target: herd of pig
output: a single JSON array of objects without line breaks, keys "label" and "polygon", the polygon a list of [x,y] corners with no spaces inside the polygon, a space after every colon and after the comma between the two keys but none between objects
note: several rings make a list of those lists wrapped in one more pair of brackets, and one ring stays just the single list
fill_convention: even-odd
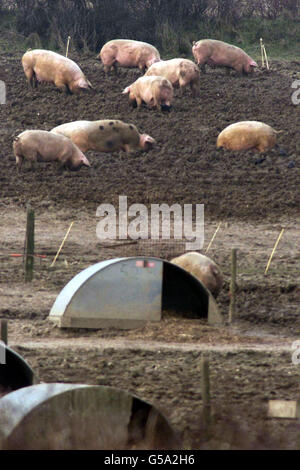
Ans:
[{"label": "herd of pig", "polygon": [[[145,74],[123,90],[123,94],[129,94],[130,105],[139,107],[144,103],[150,108],[154,107],[160,110],[170,110],[174,96],[173,88],[178,86],[182,94],[185,87],[190,86],[193,96],[198,96],[200,84],[200,69],[205,73],[205,65],[222,66],[228,70],[232,68],[239,73],[251,74],[257,63],[240,48],[217,40],[203,39],[193,44],[192,52],[197,64],[188,59],[176,58],[169,60],[161,60],[159,52],[154,46],[140,41],[116,39],[108,42],[102,47],[99,56],[106,74],[112,69],[116,72],[118,67],[137,67]],[[54,128],[50,132],[43,130],[25,130],[14,139],[13,147],[18,169],[19,171],[24,160],[34,161],[49,161],[58,162],[60,167],[75,171],[84,166],[91,166],[83,152],[90,150],[101,152],[112,152],[121,150],[129,152],[139,149],[146,151],[152,148],[156,139],[146,134],[140,134],[136,126],[117,120],[108,119],[95,121],[77,121],[64,124]],[[40,83],[49,82],[69,94],[77,93],[83,90],[93,89],[92,85],[75,62],[55,52],[44,50],[29,50],[22,56],[22,65],[29,84],[34,88]],[[253,148],[262,153],[276,144],[276,131],[266,124],[255,121],[245,121],[231,124],[218,135],[217,146],[232,150],[243,150]]]},{"label": "herd of pig", "polygon": [[[176,58],[169,60],[161,60],[158,50],[152,45],[139,41],[118,39],[110,41],[103,46],[99,55],[106,74],[112,69],[117,73],[117,67],[138,67],[144,75],[124,89],[123,94],[129,94],[129,103],[135,107],[141,107],[143,103],[150,108],[161,110],[170,110],[174,96],[173,87],[179,87],[181,95],[185,87],[189,86],[194,97],[198,96],[200,85],[200,68],[205,74],[205,64],[235,69],[239,73],[251,74],[258,64],[240,48],[217,40],[205,39],[194,43],[192,50],[196,63],[188,59]],[[14,139],[13,147],[17,165],[19,171],[25,158],[30,161],[57,161],[60,167],[77,170],[83,166],[91,166],[83,152],[90,150],[98,152],[112,152],[121,150],[128,152],[140,149],[146,151],[152,148],[155,143],[154,138],[146,134],[140,134],[135,125],[112,119],[92,121],[78,121],[62,124],[49,132],[44,130],[26,130]],[[93,89],[92,85],[75,62],[54,52],[45,50],[29,50],[23,55],[22,65],[29,84],[34,88],[43,82],[50,82],[67,94],[77,93],[83,90]],[[216,146],[231,150],[238,150],[254,149],[262,153],[276,144],[276,131],[266,124],[255,121],[244,121],[229,125],[219,134]],[[219,293],[223,282],[222,273],[215,263],[204,255],[192,251],[170,261],[187,270],[201,281],[216,298]]]}]

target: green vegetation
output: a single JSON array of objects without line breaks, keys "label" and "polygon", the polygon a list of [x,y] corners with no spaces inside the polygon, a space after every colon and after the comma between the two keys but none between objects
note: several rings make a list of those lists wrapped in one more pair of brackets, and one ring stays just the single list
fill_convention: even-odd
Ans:
[{"label": "green vegetation", "polygon": [[183,29],[179,31],[174,29],[167,23],[162,24],[157,31],[156,36],[161,45],[162,55],[167,58],[177,56],[191,56],[191,46],[194,41],[205,38],[212,38],[224,41],[242,48],[248,52],[256,60],[260,59],[260,39],[262,37],[269,57],[287,59],[297,58],[300,60],[300,20],[289,20],[280,18],[275,20],[269,19],[250,18],[246,20],[241,20],[237,25],[208,23],[200,22],[196,24],[191,28]]},{"label": "green vegetation", "polygon": [[113,38],[130,38],[152,43],[160,50],[163,58],[168,58],[176,56],[191,57],[192,42],[204,38],[215,38],[234,44],[244,49],[258,61],[260,57],[260,38],[262,37],[269,57],[288,59],[295,58],[300,60],[300,20],[299,16],[300,0],[280,2],[280,0],[248,0],[176,0],[112,0],[108,1],[92,0],[79,0],[75,2],[63,0],[44,0],[43,7],[35,0],[16,0],[17,8],[9,11],[5,9],[5,2],[0,0],[0,50],[9,51],[41,47],[59,51],[64,50],[68,35],[72,37],[72,45],[75,49],[94,52],[99,50],[104,43]]}]

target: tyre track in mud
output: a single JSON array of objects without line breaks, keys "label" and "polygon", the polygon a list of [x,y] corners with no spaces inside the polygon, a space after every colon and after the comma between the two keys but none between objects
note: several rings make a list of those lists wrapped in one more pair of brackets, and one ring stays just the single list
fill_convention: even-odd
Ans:
[{"label": "tyre track in mud", "polygon": [[64,349],[77,351],[81,349],[87,350],[102,350],[110,348],[120,351],[124,350],[128,351],[132,350],[149,351],[164,351],[162,350],[188,352],[194,351],[207,352],[245,352],[249,351],[264,352],[290,352],[292,340],[289,345],[287,341],[279,342],[277,338],[272,344],[264,344],[260,343],[252,344],[232,344],[213,345],[205,343],[167,343],[151,341],[143,341],[120,339],[104,339],[94,340],[90,338],[86,339],[81,338],[76,340],[72,339],[53,339],[49,340],[45,339],[32,341],[20,342],[14,342],[10,343],[11,348],[16,347],[20,349],[30,349],[35,350],[39,349],[60,350]]}]

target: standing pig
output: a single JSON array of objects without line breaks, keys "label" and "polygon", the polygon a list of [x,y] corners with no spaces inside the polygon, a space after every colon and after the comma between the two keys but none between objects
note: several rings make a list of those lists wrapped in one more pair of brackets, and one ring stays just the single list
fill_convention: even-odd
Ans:
[{"label": "standing pig", "polygon": [[240,151],[241,150],[255,149],[260,152],[264,152],[272,147],[276,144],[277,132],[270,126],[261,122],[255,121],[244,121],[235,123],[228,126],[220,133],[217,139],[217,148],[223,147],[228,150]]},{"label": "standing pig", "polygon": [[33,87],[37,87],[39,82],[50,82],[55,84],[60,89],[68,94],[78,93],[82,90],[93,89],[92,85],[87,79],[77,64],[73,61],[61,55],[51,51],[45,50],[32,50],[25,53],[22,58],[22,63],[24,71],[29,83]]},{"label": "standing pig", "polygon": [[190,60],[186,59],[178,58],[158,62],[150,66],[145,75],[146,76],[160,76],[164,77],[169,80],[174,87],[179,86],[182,94],[183,88],[190,84],[193,96],[196,96],[198,93],[200,78],[200,73],[199,69],[195,63]]},{"label": "standing pig", "polygon": [[153,138],[146,134],[140,134],[135,126],[118,120],[99,120],[97,121],[77,121],[64,124],[54,128],[51,132],[57,134],[61,134],[69,138],[84,152],[91,150],[102,152],[112,152],[122,150],[129,152],[140,149],[147,151],[152,148],[155,142]]},{"label": "standing pig", "polygon": [[105,72],[109,71],[112,67],[116,73],[117,69],[117,64],[122,67],[126,67],[130,68],[137,67],[143,72],[154,63],[160,60],[160,55],[157,49],[153,46],[144,42],[134,40],[120,39],[116,39],[108,42],[103,46],[98,57],[103,63]]},{"label": "standing pig", "polygon": [[197,64],[201,66],[201,68],[205,73],[205,64],[230,68],[234,69],[241,74],[243,73],[247,74],[252,73],[254,67],[258,67],[257,63],[240,48],[218,40],[206,39],[193,43],[192,51]]},{"label": "standing pig", "polygon": [[135,81],[134,83],[124,89],[123,94],[129,94],[129,100],[132,105],[140,107],[144,101],[150,108],[155,107],[160,110],[170,110],[174,94],[173,87],[169,80],[163,77],[157,76],[143,76]]},{"label": "standing pig", "polygon": [[220,292],[223,284],[223,277],[221,272],[216,263],[206,256],[197,252],[189,252],[182,255],[171,260],[171,264],[172,263],[184,269],[201,281],[204,285],[212,294],[216,298]]},{"label": "standing pig", "polygon": [[41,130],[27,130],[18,135],[14,140],[13,144],[13,148],[17,166],[19,171],[22,165],[24,158],[32,162],[59,162],[61,168],[66,167],[73,171],[77,171],[83,166],[91,167],[91,165],[85,156],[81,151],[71,140],[64,136]]}]

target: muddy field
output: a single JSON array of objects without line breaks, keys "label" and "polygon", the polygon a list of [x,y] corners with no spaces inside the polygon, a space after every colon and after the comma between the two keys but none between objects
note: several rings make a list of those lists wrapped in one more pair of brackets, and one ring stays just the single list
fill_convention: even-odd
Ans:
[{"label": "muddy field", "polygon": [[[129,202],[152,203],[205,203],[205,215],[216,218],[261,219],[277,220],[278,216],[294,216],[299,207],[299,107],[292,104],[291,97],[293,90],[290,85],[300,74],[300,64],[273,64],[273,70],[269,74],[258,71],[253,78],[237,77],[233,71],[230,77],[226,77],[223,71],[211,71],[201,78],[200,97],[193,99],[188,90],[183,98],[176,97],[172,113],[162,114],[154,110],[132,110],[128,104],[128,97],[121,94],[122,90],[139,76],[138,72],[121,70],[118,78],[106,78],[99,62],[91,58],[75,57],[96,89],[96,93],[70,97],[65,96],[51,86],[43,86],[37,91],[33,92],[27,87],[20,63],[21,55],[9,57],[6,53],[1,59],[0,79],[5,80],[8,91],[8,104],[1,109],[2,134],[1,139],[1,195],[3,203],[12,202],[22,204],[29,202],[39,205],[43,199],[44,208],[51,206],[83,210],[94,209],[96,205],[105,202],[116,202],[118,195],[128,195]],[[92,119],[115,118],[135,123],[139,130],[148,133],[157,140],[157,147],[147,154],[138,153],[133,156],[87,153],[93,165],[93,170],[84,169],[77,174],[67,173],[60,177],[51,166],[42,165],[33,175],[32,171],[24,172],[21,179],[14,169],[12,150],[12,137],[25,129],[33,128],[49,130],[62,123],[80,119]],[[231,122],[249,119],[260,120],[283,132],[279,138],[280,150],[271,151],[264,158],[249,152],[238,154],[216,150],[215,146],[218,133]]]},{"label": "muddy field", "polygon": [[[300,63],[273,61],[269,73],[259,69],[253,77],[226,76],[224,71],[210,69],[201,78],[200,96],[194,99],[187,89],[183,97],[176,95],[172,111],[168,114],[146,109],[129,109],[128,98],[120,92],[140,75],[135,70],[120,70],[118,77],[105,77],[101,65],[94,57],[72,54],[96,89],[95,93],[67,97],[50,85],[32,91],[27,86],[20,62],[22,51],[15,55],[6,53],[0,56],[0,77],[7,85],[7,104],[0,106],[1,125],[0,140],[0,222],[1,239],[0,262],[0,317],[9,320],[9,344],[28,361],[41,381],[103,384],[125,389],[154,404],[165,414],[181,436],[183,449],[266,449],[299,449],[300,421],[267,419],[267,402],[271,398],[296,399],[299,395],[300,368],[292,363],[292,342],[300,338],[300,259],[299,240],[300,218],[300,172],[299,106],[291,104],[292,82],[300,77]],[[118,204],[119,195],[128,195],[128,203],[205,204],[205,250],[219,222],[221,227],[208,254],[222,267],[225,282],[217,302],[225,320],[225,327],[211,327],[203,320],[184,319],[173,312],[165,312],[161,323],[134,330],[60,330],[46,320],[53,302],[64,285],[79,271],[100,260],[127,255],[143,254],[143,247],[135,245],[106,248],[100,245],[96,235],[96,208],[102,203]],[[115,118],[130,122],[156,139],[157,145],[148,153],[137,152],[133,155],[86,152],[93,168],[59,174],[51,164],[38,165],[34,170],[27,166],[17,175],[12,149],[12,138],[25,129],[50,129],[62,123],[82,119],[100,119]],[[215,146],[218,133],[231,122],[249,120],[262,120],[281,132],[278,136],[279,147],[264,154],[217,151]],[[35,259],[35,278],[31,284],[24,284],[22,258],[9,255],[23,253],[27,202],[34,206],[36,221],[36,252],[47,257]],[[214,413],[211,435],[204,435],[201,423],[201,357],[204,353],[210,358],[212,402]],[[238,283],[237,316],[232,326],[228,325],[230,254],[233,247],[238,247]],[[171,243],[150,246],[150,254],[168,259],[178,254],[179,247]],[[72,220],[74,224],[60,258],[53,269],[50,264]],[[263,272],[282,226],[285,230],[267,276]]]}]

